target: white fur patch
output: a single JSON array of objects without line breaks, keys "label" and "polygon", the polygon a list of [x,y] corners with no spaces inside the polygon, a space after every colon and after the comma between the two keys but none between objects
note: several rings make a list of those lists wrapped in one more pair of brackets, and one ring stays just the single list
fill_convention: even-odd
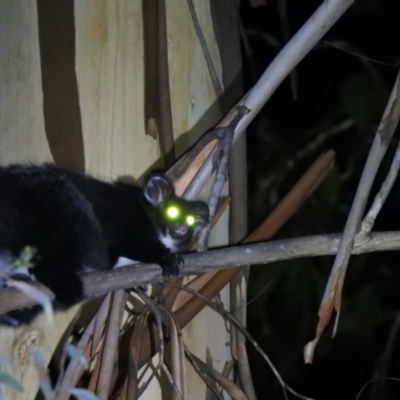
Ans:
[{"label": "white fur patch", "polygon": [[113,267],[113,268],[117,268],[122,267],[128,265],[136,264],[137,262],[124,257],[119,257],[116,263]]},{"label": "white fur patch", "polygon": [[176,243],[176,240],[172,238],[169,234],[165,234],[167,235],[159,235],[159,238],[162,243],[169,249],[174,253],[178,252],[179,249]]}]

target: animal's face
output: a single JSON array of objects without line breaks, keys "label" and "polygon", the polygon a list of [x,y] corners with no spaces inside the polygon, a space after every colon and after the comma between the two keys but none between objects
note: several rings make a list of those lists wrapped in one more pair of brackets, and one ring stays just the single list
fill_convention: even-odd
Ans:
[{"label": "animal's face", "polygon": [[160,209],[161,217],[166,230],[174,239],[179,239],[189,234],[192,235],[196,233],[208,223],[208,208],[204,202],[198,202],[186,201],[177,197],[175,197],[165,203]]},{"label": "animal's face", "polygon": [[209,215],[208,207],[203,201],[188,201],[177,197],[174,193],[173,186],[164,175],[152,175],[147,181],[144,187],[144,193],[146,198],[155,207],[155,219],[156,227],[159,233],[160,239],[164,244],[174,252],[181,251],[191,242],[196,234],[208,223]]}]

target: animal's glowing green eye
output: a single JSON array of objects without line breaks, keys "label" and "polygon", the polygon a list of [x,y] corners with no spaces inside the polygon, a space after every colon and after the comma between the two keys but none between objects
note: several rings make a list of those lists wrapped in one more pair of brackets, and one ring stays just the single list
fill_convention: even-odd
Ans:
[{"label": "animal's glowing green eye", "polygon": [[192,226],[195,224],[195,218],[192,216],[190,215],[186,217],[186,221],[187,225]]},{"label": "animal's glowing green eye", "polygon": [[176,219],[179,215],[180,211],[179,210],[176,206],[170,206],[166,211],[167,216],[171,219]]}]

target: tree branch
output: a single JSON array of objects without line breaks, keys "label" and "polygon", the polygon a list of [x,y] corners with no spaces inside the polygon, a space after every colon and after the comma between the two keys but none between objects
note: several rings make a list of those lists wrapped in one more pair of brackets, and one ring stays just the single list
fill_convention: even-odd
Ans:
[{"label": "tree branch", "polygon": [[[271,63],[254,86],[238,103],[247,107],[251,111],[241,119],[235,130],[234,139],[234,143],[244,133],[246,128],[252,121],[282,82],[299,63],[312,49],[325,34],[335,23],[355,0],[325,0],[314,13],[285,46]],[[212,162],[215,150],[215,145],[206,151],[210,151],[210,156],[205,159],[201,175],[196,176],[196,185],[197,189],[192,194],[192,198],[196,196],[212,174],[213,169]],[[232,116],[232,109],[223,120],[218,124],[217,128],[227,126]],[[179,179],[187,182],[192,180],[193,175],[193,171],[187,171]],[[206,157],[207,153],[202,155]]]},{"label": "tree branch", "polygon": [[[197,275],[213,270],[234,267],[242,267],[252,264],[264,264],[297,258],[330,255],[336,253],[341,236],[340,234],[326,234],[252,244],[248,244],[226,248],[210,250],[203,253],[191,253],[182,256],[186,264],[181,267],[181,275]],[[135,265],[118,268],[114,270],[82,274],[82,278],[85,288],[85,295],[89,298],[98,296],[110,291],[125,289],[162,281],[163,279],[160,267],[154,264],[135,264]],[[371,252],[400,250],[400,231],[386,232],[372,233],[369,241],[352,249],[354,254],[359,254]],[[12,288],[6,288],[0,291],[0,314],[16,309],[33,305],[32,301]]]},{"label": "tree branch", "polygon": [[[319,339],[329,322],[334,308],[336,312],[335,323],[333,330],[333,337],[336,333],[341,307],[342,291],[346,272],[356,234],[359,227],[376,174],[400,119],[400,108],[399,104],[400,94],[400,72],[399,72],[390,96],[370,150],[344,229],[343,234],[321,302],[318,313],[319,321],[317,326],[315,339],[311,342],[308,351],[308,358],[307,362],[311,361],[313,353],[311,350],[317,343]],[[365,233],[356,239],[361,241]]]}]

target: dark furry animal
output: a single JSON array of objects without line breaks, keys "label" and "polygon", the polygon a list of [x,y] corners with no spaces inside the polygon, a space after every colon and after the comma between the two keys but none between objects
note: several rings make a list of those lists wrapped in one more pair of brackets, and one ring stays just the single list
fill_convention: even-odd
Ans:
[{"label": "dark furry animal", "polygon": [[[110,269],[117,263],[119,256],[142,262],[160,264],[164,276],[178,275],[181,259],[178,253],[186,248],[196,234],[208,221],[208,206],[202,201],[186,201],[177,197],[169,180],[162,174],[151,175],[145,182],[143,189],[122,185],[114,185],[50,165],[37,166],[25,165],[15,165],[0,169],[0,274],[20,276],[16,268],[11,266],[25,246],[30,245],[38,251],[32,261],[34,266],[28,270],[31,276],[51,289],[55,295],[55,309],[66,309],[83,299],[83,288],[79,273],[87,271]],[[30,322],[42,308],[38,306],[16,310],[0,316],[0,323],[16,326]]]}]

